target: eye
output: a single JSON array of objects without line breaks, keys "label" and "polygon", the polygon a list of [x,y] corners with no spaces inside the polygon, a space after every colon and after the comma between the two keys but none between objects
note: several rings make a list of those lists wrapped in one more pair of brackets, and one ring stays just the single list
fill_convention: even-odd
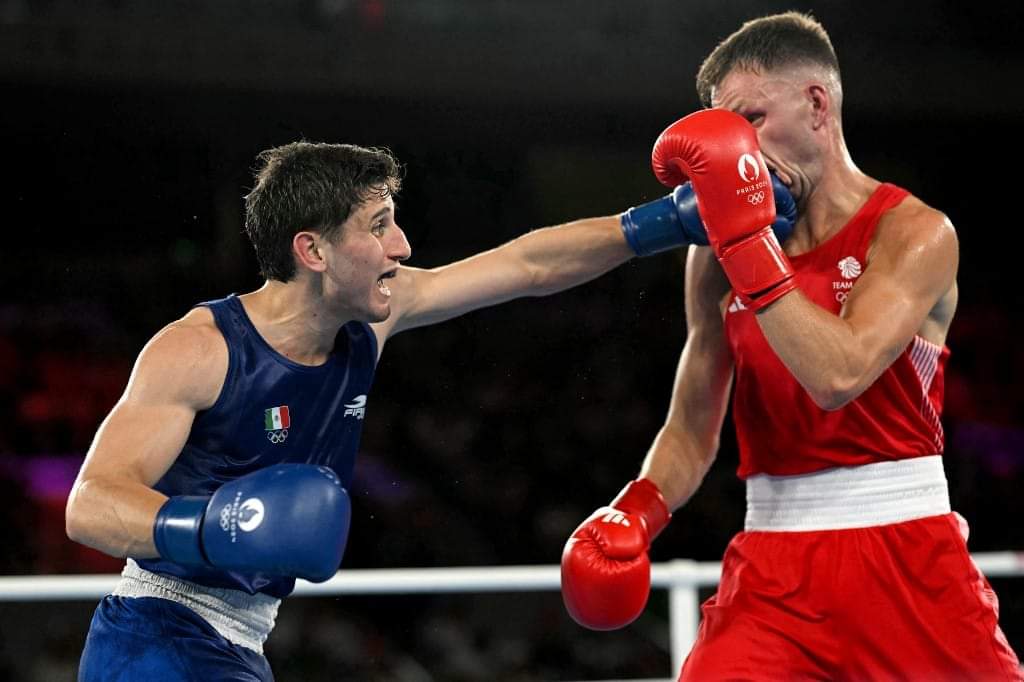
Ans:
[{"label": "eye", "polygon": [[371,233],[378,237],[383,236],[385,229],[385,225],[384,221],[377,221],[371,228]]},{"label": "eye", "polygon": [[747,120],[754,126],[756,127],[763,123],[765,117],[762,112],[751,112],[744,115]]}]

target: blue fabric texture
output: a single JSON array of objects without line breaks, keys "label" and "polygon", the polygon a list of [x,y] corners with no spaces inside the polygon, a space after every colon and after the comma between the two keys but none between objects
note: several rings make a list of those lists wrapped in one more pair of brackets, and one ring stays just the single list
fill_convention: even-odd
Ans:
[{"label": "blue fabric texture", "polygon": [[274,678],[266,658],[261,654],[228,641],[200,616],[183,605],[165,599],[106,596],[95,611],[80,663],[78,682],[194,682],[201,681],[234,682],[273,682]]}]

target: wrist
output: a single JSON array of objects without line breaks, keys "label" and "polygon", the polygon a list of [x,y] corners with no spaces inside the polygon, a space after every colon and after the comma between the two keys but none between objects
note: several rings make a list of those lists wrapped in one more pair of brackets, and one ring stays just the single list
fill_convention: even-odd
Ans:
[{"label": "wrist", "polygon": [[185,565],[210,565],[202,549],[201,534],[203,521],[209,501],[209,497],[197,496],[175,496],[169,498],[161,507],[156,516],[153,531],[153,537],[157,550],[162,558]]},{"label": "wrist", "polygon": [[667,525],[671,518],[671,513],[658,486],[648,479],[642,478],[630,481],[616,497],[609,506],[622,511],[640,516],[644,523],[648,533],[648,541],[652,542]]},{"label": "wrist", "polygon": [[708,245],[707,236],[697,208],[696,198],[691,184],[677,186],[670,195],[629,209],[620,216],[620,225],[628,244],[638,256],[648,256],[689,244]]},{"label": "wrist", "polygon": [[629,209],[620,215],[620,225],[624,236],[630,247],[637,256],[647,256],[671,249],[683,244],[683,233],[670,196],[661,198]]},{"label": "wrist", "polygon": [[[790,261],[769,226],[759,231],[727,246],[715,245],[716,255],[733,289],[744,302],[752,302],[755,308],[762,307],[795,287],[794,274]],[[757,303],[764,299],[760,306]]]},{"label": "wrist", "polygon": [[798,288],[795,279],[788,279],[773,288],[762,293],[755,298],[739,295],[738,298],[742,304],[756,314],[760,312],[790,292]]}]

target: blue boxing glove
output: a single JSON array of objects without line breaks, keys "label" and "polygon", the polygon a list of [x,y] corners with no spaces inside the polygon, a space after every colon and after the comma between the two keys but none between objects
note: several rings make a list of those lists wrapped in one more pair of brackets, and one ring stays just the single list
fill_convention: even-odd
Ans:
[{"label": "blue boxing glove", "polygon": [[[709,245],[707,234],[699,213],[695,194],[690,182],[676,187],[670,195],[642,205],[629,209],[620,216],[620,223],[627,242],[638,256],[646,256],[690,244],[705,246]],[[771,227],[781,245],[792,233],[797,217],[796,203],[788,189],[775,175],[771,173],[772,185],[776,207],[776,219]]]},{"label": "blue boxing glove", "polygon": [[351,504],[347,493],[332,470],[326,467],[304,464],[278,464],[252,473],[224,484],[210,496],[175,496],[168,499],[157,513],[154,529],[154,540],[161,557],[176,563],[303,578],[316,582],[326,581],[337,572],[345,547],[351,516]]}]

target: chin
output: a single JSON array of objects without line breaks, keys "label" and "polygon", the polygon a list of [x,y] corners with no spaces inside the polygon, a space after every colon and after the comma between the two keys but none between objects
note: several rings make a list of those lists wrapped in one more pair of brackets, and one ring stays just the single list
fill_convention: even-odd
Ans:
[{"label": "chin", "polygon": [[376,323],[383,322],[389,318],[391,314],[391,309],[389,303],[381,309],[367,311],[365,323]]}]

